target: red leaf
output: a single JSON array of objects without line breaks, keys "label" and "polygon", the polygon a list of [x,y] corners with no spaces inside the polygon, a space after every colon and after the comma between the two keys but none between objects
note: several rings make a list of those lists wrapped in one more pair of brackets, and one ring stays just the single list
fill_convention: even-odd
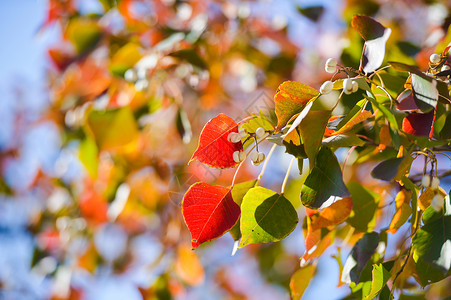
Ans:
[{"label": "red leaf", "polygon": [[230,189],[220,186],[212,186],[206,183],[200,182],[192,185],[186,193],[182,202],[182,214],[192,237],[192,245],[193,249],[205,242],[219,237],[235,225],[240,215],[240,207],[233,200]]},{"label": "red leaf", "polygon": [[198,147],[191,159],[190,162],[196,159],[209,166],[217,168],[229,168],[237,165],[233,158],[233,153],[236,151],[242,150],[243,147],[241,141],[237,143],[232,143],[228,141],[228,135],[232,132],[238,132],[238,125],[234,120],[226,115],[221,113],[216,117],[210,120],[204,127],[201,133]]},{"label": "red leaf", "polygon": [[435,121],[435,110],[425,114],[421,113],[412,113],[407,116],[403,119],[402,128],[404,132],[417,136],[423,136],[427,137],[432,138],[434,119]]}]

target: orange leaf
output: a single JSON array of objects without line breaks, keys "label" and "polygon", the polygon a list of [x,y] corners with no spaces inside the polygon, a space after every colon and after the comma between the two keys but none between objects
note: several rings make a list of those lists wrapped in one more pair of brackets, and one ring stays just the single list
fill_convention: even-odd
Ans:
[{"label": "orange leaf", "polygon": [[300,112],[307,102],[313,98],[319,95],[318,91],[311,87],[298,82],[292,81],[284,81],[279,87],[274,99],[275,103],[275,111],[278,121],[277,128],[280,129],[289,121],[291,117]]},{"label": "orange leaf", "polygon": [[363,121],[371,117],[372,115],[373,114],[369,111],[363,110],[365,111],[363,111],[353,118],[342,127],[338,130],[331,134],[331,135],[335,135],[343,133],[348,131],[354,127],[354,126]]},{"label": "orange leaf", "polygon": [[195,252],[188,247],[183,245],[178,247],[177,254],[177,259],[175,265],[175,272],[183,281],[192,286],[199,285],[203,283],[205,277],[204,270],[198,257]]},{"label": "orange leaf", "polygon": [[350,214],[352,210],[353,204],[351,197],[346,197],[334,203],[319,213],[319,216],[312,216],[311,231],[314,231],[326,227],[333,225],[339,224],[345,221]]}]

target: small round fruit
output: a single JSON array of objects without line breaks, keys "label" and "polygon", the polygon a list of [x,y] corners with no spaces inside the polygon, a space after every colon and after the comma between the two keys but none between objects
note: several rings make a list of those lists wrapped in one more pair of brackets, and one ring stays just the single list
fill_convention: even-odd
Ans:
[{"label": "small round fruit", "polygon": [[433,189],[437,189],[439,187],[440,181],[438,177],[433,177],[431,181],[431,188]]},{"label": "small round fruit", "polygon": [[433,198],[430,205],[434,210],[438,212],[438,211],[442,210],[444,203],[444,197],[440,194],[436,194]]},{"label": "small round fruit", "polygon": [[257,129],[255,133],[257,138],[262,138],[265,134],[266,133],[264,129],[261,127],[257,128]]},{"label": "small round fruit", "polygon": [[422,186],[425,187],[429,187],[431,183],[431,177],[428,175],[424,175],[422,179]]},{"label": "small round fruit", "polygon": [[320,93],[326,95],[324,94],[329,94],[333,89],[333,82],[329,81],[325,81],[321,86],[320,89]]},{"label": "small round fruit", "polygon": [[430,58],[430,62],[434,64],[436,64],[440,62],[441,58],[442,57],[438,54],[435,54],[435,53],[431,55]]}]

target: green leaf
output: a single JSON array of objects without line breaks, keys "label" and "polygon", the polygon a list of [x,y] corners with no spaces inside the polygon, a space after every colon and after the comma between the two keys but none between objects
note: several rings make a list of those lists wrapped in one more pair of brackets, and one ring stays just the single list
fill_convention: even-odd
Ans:
[{"label": "green leaf", "polygon": [[298,221],[298,216],[292,204],[283,196],[262,187],[254,187],[247,192],[243,199],[241,206],[241,228],[242,238],[239,247],[240,248],[253,243],[264,243],[273,242],[281,240],[294,230]]},{"label": "green leaf", "polygon": [[79,157],[80,161],[84,166],[88,172],[92,179],[93,179],[97,178],[98,160],[98,150],[95,141],[91,138],[88,137],[80,143],[79,153]]},{"label": "green leaf", "polygon": [[353,211],[349,217],[346,222],[359,231],[364,232],[370,231],[374,228],[376,216],[376,212],[379,200],[379,195],[364,187],[357,182],[349,182],[347,186],[351,194],[351,198],[353,199]]},{"label": "green leaf", "polygon": [[398,173],[398,169],[404,159],[405,158],[402,157],[398,158],[390,158],[379,163],[371,172],[372,177],[382,180],[387,181],[391,181]]},{"label": "green leaf", "polygon": [[310,111],[302,121],[299,127],[305,151],[309,159],[310,164],[314,165],[317,153],[321,145],[322,139],[324,135],[325,129],[329,119],[331,111],[327,110],[321,110],[317,111]]},{"label": "green leaf", "polygon": [[68,38],[73,44],[78,54],[82,54],[89,50],[93,49],[100,40],[102,33],[100,28],[98,24],[93,20],[83,18],[79,17],[70,21],[66,29],[66,33]]},{"label": "green leaf", "polygon": [[337,130],[339,130],[341,128],[346,124],[352,119],[359,115],[360,113],[364,108],[368,100],[364,99],[363,99],[356,103],[356,104],[337,125]]},{"label": "green leaf", "polygon": [[[252,118],[248,121],[242,124],[240,127],[246,129],[248,133],[255,133],[258,128],[261,127],[266,131],[270,131],[274,130],[274,126],[273,125],[264,114],[260,112],[260,116],[254,113],[252,113]],[[244,143],[243,146],[244,149],[254,144],[254,139],[250,139]]]},{"label": "green leaf", "polygon": [[372,299],[376,297],[376,296],[382,289],[391,277],[391,273],[386,270],[381,263],[378,265],[373,265],[372,275],[371,290],[370,294],[365,297],[366,300]]},{"label": "green leaf", "polygon": [[311,280],[314,275],[316,267],[314,267],[316,266],[311,264],[303,267],[295,272],[292,276],[290,280],[290,285],[291,299],[295,300],[299,300],[301,299],[304,292],[308,286]]},{"label": "green leaf", "polygon": [[109,68],[112,74],[119,76],[124,76],[124,74],[128,69],[133,68],[136,63],[140,60],[142,56],[141,54],[139,45],[135,43],[128,43],[118,50],[114,55],[111,60],[110,66]]},{"label": "green leaf", "polygon": [[445,206],[440,216],[431,212],[428,208],[423,219],[425,224],[418,231],[412,239],[413,258],[414,260],[419,283],[423,286],[439,281],[451,274],[451,205],[450,196],[445,197]]},{"label": "green leaf", "polygon": [[337,159],[332,151],[326,147],[322,147],[318,153],[315,166],[311,170],[303,185],[301,192],[301,200],[303,205],[312,208],[324,208],[330,205],[338,199],[349,196],[349,192],[343,181],[341,169]]},{"label": "green leaf", "polygon": [[324,7],[320,5],[316,5],[318,6],[300,7],[299,5],[297,8],[298,12],[312,21],[317,22],[320,18],[324,11]]},{"label": "green leaf", "polygon": [[358,283],[360,282],[360,275],[363,270],[368,262],[375,251],[379,243],[379,234],[375,232],[366,233],[354,246],[351,251],[350,255],[348,257],[344,266],[343,272],[341,280],[349,285],[351,282]]},{"label": "green leaf", "polygon": [[[237,203],[240,207],[244,197],[249,190],[254,187],[257,181],[255,180],[250,180],[252,181],[241,182],[243,183],[236,184],[231,188],[231,192],[232,198],[236,204]],[[237,222],[229,231],[232,237],[235,241],[239,240],[241,237],[240,224],[240,220],[239,218]]]},{"label": "green leaf", "polygon": [[315,89],[311,87],[298,82],[292,81],[287,81],[282,83],[279,87],[277,92],[274,98],[275,104],[275,110],[278,121],[277,128],[281,129],[295,114],[300,113],[304,106],[313,98],[318,96],[319,92]]},{"label": "green leaf", "polygon": [[125,108],[103,111],[92,110],[88,116],[86,130],[93,135],[98,146],[102,150],[110,150],[125,146],[136,139],[139,135],[138,126],[130,108],[124,107]]},{"label": "green leaf", "polygon": [[188,49],[184,49],[173,52],[167,55],[177,58],[181,59],[186,61],[192,65],[198,67],[202,69],[207,69],[208,67],[206,63],[194,49],[190,48]]},{"label": "green leaf", "polygon": [[322,141],[322,145],[328,147],[332,149],[336,149],[342,147],[362,146],[365,145],[365,142],[354,134],[350,133],[346,133],[344,134],[340,134],[332,136],[329,137],[323,140]]}]

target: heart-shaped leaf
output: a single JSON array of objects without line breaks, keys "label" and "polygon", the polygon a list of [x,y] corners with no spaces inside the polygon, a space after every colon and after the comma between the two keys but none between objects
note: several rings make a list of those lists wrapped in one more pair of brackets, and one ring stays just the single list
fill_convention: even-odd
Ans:
[{"label": "heart-shaped leaf", "polygon": [[240,230],[241,228],[242,238],[239,247],[240,248],[253,243],[264,243],[273,242],[281,240],[294,230],[298,221],[298,217],[296,211],[290,201],[286,199],[283,195],[280,195],[273,191],[258,186],[249,190],[244,197],[241,206],[242,210],[241,223]]},{"label": "heart-shaped leaf", "polygon": [[275,101],[275,110],[278,121],[277,128],[280,129],[291,119],[291,117],[300,112],[307,102],[320,94],[316,89],[301,83],[293,81],[287,81],[282,83],[279,87],[274,99]]},{"label": "heart-shaped leaf", "polygon": [[210,120],[204,127],[201,133],[197,150],[194,153],[190,161],[197,160],[209,166],[216,168],[230,168],[236,166],[238,163],[233,160],[233,153],[236,151],[242,150],[243,146],[241,141],[237,143],[228,142],[228,135],[232,132],[238,132],[238,125],[234,120],[226,115],[221,113],[216,117]]},{"label": "heart-shaped leaf", "polygon": [[240,206],[234,202],[232,197],[231,190],[227,188],[219,186],[212,186],[206,183],[200,182],[194,184],[189,188],[184,197],[182,203],[182,214],[192,237],[192,247],[196,248],[201,244],[205,242],[219,237],[234,226],[240,215]]},{"label": "heart-shaped leaf", "polygon": [[352,27],[360,34],[365,41],[364,47],[361,59],[360,69],[367,74],[374,72],[378,68],[380,67],[384,59],[385,53],[385,45],[391,33],[391,29],[385,27],[370,17],[359,15],[353,17],[351,23]]},{"label": "heart-shaped leaf", "polygon": [[324,208],[343,197],[348,197],[350,194],[343,181],[341,170],[337,159],[331,150],[326,147],[322,147],[318,153],[316,161],[316,165],[312,168],[310,173],[305,181],[301,191],[301,200],[304,206],[312,208]]},{"label": "heart-shaped leaf", "polygon": [[433,130],[433,126],[435,118],[435,110],[425,113],[412,113],[406,116],[403,120],[402,127],[403,131],[409,134],[416,136],[423,136],[427,137],[432,138]]}]

